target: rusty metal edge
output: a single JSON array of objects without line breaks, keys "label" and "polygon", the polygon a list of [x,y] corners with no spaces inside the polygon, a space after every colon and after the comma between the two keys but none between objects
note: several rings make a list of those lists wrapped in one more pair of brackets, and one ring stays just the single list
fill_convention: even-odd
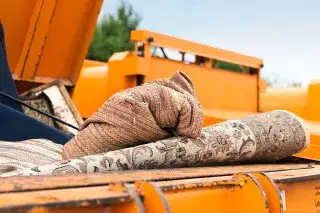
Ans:
[{"label": "rusty metal edge", "polygon": [[276,192],[276,193],[278,196],[280,202],[280,206],[282,213],[284,210],[284,203],[285,203],[282,196],[281,197],[281,192],[275,181],[270,177],[269,176],[268,174],[262,172],[260,173],[259,174],[265,177],[270,183],[273,187]]},{"label": "rusty metal edge", "polygon": [[318,174],[310,175],[294,177],[277,178],[273,179],[275,183],[289,183],[298,182],[314,180],[320,179],[320,173]]},{"label": "rusty metal edge", "polygon": [[171,213],[171,209],[167,200],[161,188],[153,182],[149,182],[149,183],[154,189],[157,193],[159,197],[160,198],[165,210],[165,213]]},{"label": "rusty metal edge", "polygon": [[144,207],[143,202],[141,198],[135,190],[133,186],[127,183],[125,183],[124,186],[129,194],[133,199],[135,202],[137,206],[137,208],[139,212],[140,213],[144,213],[146,212]]},{"label": "rusty metal edge", "polygon": [[265,208],[268,209],[269,209],[269,202],[267,198],[266,192],[264,190],[262,186],[258,180],[253,174],[249,173],[245,173],[244,175],[245,175],[252,180],[255,185],[256,185],[264,199]]},{"label": "rusty metal edge", "polygon": [[[51,185],[45,186],[45,185],[32,188],[19,188],[19,186],[15,186],[10,189],[6,189],[0,188],[0,193],[19,192],[41,191],[44,190],[62,189],[75,188],[89,187],[98,186],[104,186],[108,184],[117,183],[117,181],[110,181],[106,180],[100,183],[86,183],[85,181],[82,183],[71,185],[53,186],[49,186]],[[137,178],[129,177],[124,181],[128,183],[132,183],[136,181],[163,181],[178,180],[198,178],[220,177],[233,175],[236,171],[232,172],[221,174],[217,174],[199,175],[195,172],[191,175],[189,174],[182,177],[174,177],[162,176],[155,174],[152,178],[147,179],[142,176],[141,178]],[[286,168],[276,169],[271,169],[273,168],[262,170],[262,169],[254,171],[249,172],[265,172],[263,173],[273,172],[290,171],[295,170],[310,169],[309,165],[305,164],[300,165],[305,167],[296,168],[292,168],[284,169]],[[16,179],[20,179],[19,182],[23,182],[24,178],[29,179],[38,178],[42,178],[47,180],[52,178],[54,180],[55,176],[38,176],[36,177],[12,177]],[[139,169],[138,171],[124,171],[119,173],[120,177],[126,173],[128,174],[131,173],[139,173]],[[106,173],[101,173],[100,176],[109,175]],[[66,178],[73,176],[67,175],[62,176]],[[10,178],[2,178],[5,179],[9,182]],[[83,178],[87,175],[81,174]],[[201,169],[205,169],[207,167],[201,167]],[[299,164],[296,165],[299,166]],[[175,169],[170,169],[173,170]]]},{"label": "rusty metal edge", "polygon": [[[72,208],[83,207],[102,206],[106,206],[114,204],[125,201],[128,201],[132,198],[128,195],[128,196],[111,197],[104,199],[96,199],[80,200],[74,201],[60,202],[48,203],[39,205],[35,204],[20,205],[16,205],[8,207],[1,207],[0,205],[0,213],[8,213],[6,212],[15,213],[25,212],[35,208],[58,209],[63,208]],[[85,203],[87,204],[84,206],[80,204]]]}]

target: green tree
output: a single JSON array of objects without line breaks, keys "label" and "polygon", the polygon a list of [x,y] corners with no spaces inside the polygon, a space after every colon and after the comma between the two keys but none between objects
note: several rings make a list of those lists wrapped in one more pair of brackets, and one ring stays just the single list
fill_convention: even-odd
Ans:
[{"label": "green tree", "polygon": [[[265,83],[266,81],[267,86],[277,86],[282,85],[279,82],[279,78],[268,76],[269,77],[264,77]],[[291,87],[301,87],[302,85],[302,83],[298,81],[293,81],[289,82],[285,84],[284,85],[284,86]]]},{"label": "green tree", "polygon": [[290,87],[300,87],[303,85],[301,84],[303,83],[294,81],[292,82],[291,82],[287,85]]},{"label": "green tree", "polygon": [[138,27],[141,20],[140,16],[134,11],[131,5],[122,1],[115,15],[109,14],[105,14],[103,18],[98,23],[91,43],[87,55],[87,59],[102,61],[107,61],[111,57],[113,53],[118,52],[125,51],[129,51],[134,49],[134,44],[130,40],[130,32]]},{"label": "green tree", "polygon": [[274,86],[278,84],[278,80],[275,78],[271,78],[269,75],[268,77],[264,77],[265,83],[266,81],[267,86]]}]

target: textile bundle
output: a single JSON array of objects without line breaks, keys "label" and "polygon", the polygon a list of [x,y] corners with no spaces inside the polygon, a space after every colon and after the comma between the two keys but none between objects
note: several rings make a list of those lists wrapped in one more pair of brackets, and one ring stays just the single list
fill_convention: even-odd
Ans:
[{"label": "textile bundle", "polygon": [[206,166],[226,163],[253,162],[271,162],[288,157],[305,149],[310,144],[310,135],[303,120],[297,116],[289,112],[281,110],[258,114],[235,120],[231,120],[203,128],[203,115],[201,107],[196,98],[192,82],[184,72],[178,72],[170,79],[161,79],[118,93],[108,100],[93,116],[86,120],[79,133],[64,146],[59,145],[47,140],[32,140],[17,142],[0,142],[0,177],[34,175],[54,175],[70,173],[79,173],[102,172],[139,169],[171,168],[189,166]]},{"label": "textile bundle", "polygon": [[117,171],[121,170],[144,169],[169,168],[187,166],[205,166],[231,162],[269,162],[288,157],[305,149],[310,144],[310,135],[303,120],[290,112],[280,110],[264,113],[250,116],[236,120],[231,120],[207,127],[202,129],[200,136],[196,138],[190,138],[178,136],[143,145],[112,151],[102,154],[92,155],[64,161],[48,165],[38,166],[17,170],[13,172],[3,173],[2,177],[14,176],[18,175],[22,176],[37,175],[53,175],[66,174]]},{"label": "textile bundle", "polygon": [[112,97],[92,116],[86,120],[79,133],[63,147],[63,159],[69,159],[121,149],[134,146],[165,139],[172,136],[174,130],[177,135],[193,138],[199,137],[203,124],[203,114],[201,106],[195,96],[193,85],[188,76],[182,72],[178,72],[170,79],[159,79],[124,91],[116,94]]}]

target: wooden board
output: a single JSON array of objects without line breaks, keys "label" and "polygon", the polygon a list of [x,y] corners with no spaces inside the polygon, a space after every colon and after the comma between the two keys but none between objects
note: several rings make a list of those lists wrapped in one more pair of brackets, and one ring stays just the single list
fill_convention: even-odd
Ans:
[{"label": "wooden board", "polygon": [[78,187],[83,186],[97,186],[106,185],[111,183],[124,182],[130,182],[142,180],[149,181],[176,180],[192,178],[214,177],[231,175],[235,173],[256,172],[284,171],[289,170],[298,170],[311,168],[306,164],[266,164],[262,165],[252,165],[230,166],[205,167],[189,168],[168,169],[158,170],[129,171],[119,172],[113,172],[102,174],[97,173],[72,175],[50,176],[41,176],[19,177],[2,178],[1,181],[0,193],[23,191],[29,191],[53,189]]}]

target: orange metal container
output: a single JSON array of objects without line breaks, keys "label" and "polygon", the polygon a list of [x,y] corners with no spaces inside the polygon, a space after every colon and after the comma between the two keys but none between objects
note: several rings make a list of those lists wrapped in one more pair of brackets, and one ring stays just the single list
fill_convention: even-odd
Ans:
[{"label": "orange metal container", "polygon": [[155,170],[101,174],[73,175],[45,177],[34,177],[4,178],[0,190],[0,212],[64,213],[68,212],[123,213],[187,213],[191,212],[242,213],[314,213],[320,210],[319,199],[320,169],[318,165],[302,164],[276,164],[252,165],[176,169],[166,170]]},{"label": "orange metal container", "polygon": [[26,0],[11,0],[9,1],[0,1],[0,18],[4,26],[8,57],[10,67],[15,79],[21,81],[26,81],[38,83],[47,83],[58,78],[67,86],[75,85],[92,37],[103,0]]},{"label": "orange metal container", "polygon": [[[132,52],[115,53],[106,64],[93,64],[89,61],[85,61],[83,69],[80,74],[78,82],[72,94],[73,99],[83,117],[88,117],[94,112],[110,97],[114,94],[120,91],[157,78],[165,78],[170,77],[178,70],[182,70],[188,74],[192,80],[195,86],[197,96],[205,111],[218,110],[241,112],[257,112],[259,107],[259,83],[260,85],[259,71],[263,64],[262,60],[236,53],[168,36],[144,30],[132,31],[131,40],[136,43],[136,50]],[[178,51],[183,54],[192,53],[197,61],[190,64],[183,61],[178,61],[152,56],[151,51],[152,47],[163,48],[167,48]],[[243,66],[250,69],[250,73],[240,72],[235,72],[215,67],[214,64],[218,60]],[[143,56],[141,55],[139,47],[143,42]],[[88,100],[90,100],[90,107],[85,106]],[[203,60],[203,63],[198,63],[198,59]]]}]

